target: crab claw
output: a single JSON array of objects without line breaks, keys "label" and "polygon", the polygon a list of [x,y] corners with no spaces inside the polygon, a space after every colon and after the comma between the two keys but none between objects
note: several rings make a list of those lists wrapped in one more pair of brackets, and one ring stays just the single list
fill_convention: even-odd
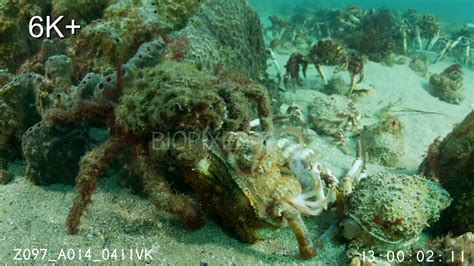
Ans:
[{"label": "crab claw", "polygon": [[305,59],[302,63],[303,67],[302,68],[303,75],[306,80],[307,75],[306,77],[306,72],[308,65],[308,63]]}]

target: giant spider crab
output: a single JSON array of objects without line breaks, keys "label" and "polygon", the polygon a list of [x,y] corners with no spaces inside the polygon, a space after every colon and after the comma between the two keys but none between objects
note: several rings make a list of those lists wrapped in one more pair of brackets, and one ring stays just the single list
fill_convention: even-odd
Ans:
[{"label": "giant spider crab", "polygon": [[284,76],[284,84],[286,89],[287,89],[290,76],[294,90],[300,81],[299,77],[300,67],[302,67],[303,76],[306,78],[306,72],[309,62],[313,62],[314,66],[326,85],[328,85],[328,80],[321,66],[324,65],[337,66],[334,72],[334,74],[339,72],[346,68],[350,74],[351,84],[350,83],[349,97],[351,97],[356,84],[356,75],[359,75],[358,84],[364,79],[364,74],[363,70],[364,66],[362,57],[358,54],[354,52],[348,54],[344,48],[335,40],[327,39],[318,41],[311,49],[309,55],[305,56],[298,52],[292,53],[285,66],[286,72]]},{"label": "giant spider crab", "polygon": [[[46,116],[52,123],[73,123],[86,120],[90,123],[106,125],[110,134],[105,142],[84,155],[80,162],[80,169],[76,179],[77,195],[67,217],[66,223],[70,234],[78,233],[82,214],[90,203],[97,184],[97,179],[108,167],[112,161],[118,158],[136,175],[150,201],[158,208],[176,215],[191,229],[197,229],[203,225],[203,209],[212,212],[243,241],[254,242],[262,237],[263,229],[290,226],[298,241],[300,257],[306,258],[315,257],[316,253],[301,214],[317,215],[336,199],[334,193],[328,190],[321,179],[322,171],[319,166],[303,162],[312,152],[306,151],[299,153],[297,158],[290,158],[288,153],[281,153],[286,142],[275,142],[269,134],[272,130],[269,96],[264,88],[236,74],[210,75],[190,64],[172,61],[161,61],[153,67],[134,68],[132,60],[97,85],[94,98],[80,102],[69,110],[55,110]],[[165,177],[172,165],[197,195],[198,201],[186,194],[175,193]],[[261,133],[251,133],[250,128],[251,116],[258,117]],[[284,175],[279,169],[294,165],[297,170]],[[150,48],[139,49],[139,58],[145,58]]]}]

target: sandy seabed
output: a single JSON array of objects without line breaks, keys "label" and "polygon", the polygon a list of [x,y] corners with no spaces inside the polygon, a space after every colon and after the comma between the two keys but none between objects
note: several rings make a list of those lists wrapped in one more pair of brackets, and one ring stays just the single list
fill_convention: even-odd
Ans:
[{"label": "sandy seabed", "polygon": [[[157,210],[146,199],[136,195],[119,185],[119,178],[115,176],[100,180],[98,190],[93,197],[93,202],[82,219],[81,229],[77,235],[71,236],[66,233],[65,218],[76,194],[73,187],[61,185],[35,186],[23,175],[26,166],[24,160],[9,164],[9,171],[15,174],[14,181],[6,185],[0,185],[0,264],[32,263],[34,259],[27,254],[34,249],[43,249],[34,262],[45,263],[58,258],[62,251],[69,251],[71,260],[61,257],[57,263],[78,262],[80,253],[83,257],[82,263],[94,259],[115,259],[111,255],[114,250],[118,251],[118,260],[127,263],[152,263],[196,265],[203,261],[213,265],[235,264],[240,265],[271,264],[301,264],[331,265],[344,264],[344,245],[336,240],[324,243],[318,256],[308,262],[298,259],[296,239],[288,228],[275,231],[271,238],[251,245],[239,242],[210,220],[203,229],[192,232],[183,227],[179,221],[172,216]],[[372,96],[358,98],[356,105],[363,115],[362,125],[374,123],[373,113],[384,106],[401,98],[400,108],[409,108],[442,114],[408,113],[399,115],[403,128],[405,155],[397,168],[387,169],[377,165],[369,165],[369,174],[382,170],[397,171],[414,174],[422,160],[424,153],[436,137],[445,135],[470,112],[474,109],[474,70],[464,68],[465,100],[458,105],[445,103],[427,92],[428,79],[418,76],[408,66],[409,58],[407,64],[390,67],[368,61],[365,66],[365,79],[360,86],[371,86],[375,92]],[[313,134],[311,146],[319,156],[321,163],[339,177],[351,166],[353,155],[344,155],[336,144],[330,139]],[[296,92],[286,92],[282,95],[286,102],[299,104],[304,109],[319,92],[323,85],[314,68],[309,67],[308,78]],[[335,220],[333,213],[325,213],[320,216],[304,218],[315,241]],[[141,260],[135,255],[131,261],[128,254],[122,261],[122,250],[129,254],[130,250],[151,250],[151,257]],[[441,72],[453,62],[448,60],[429,66],[429,74]],[[282,67],[289,56],[278,56],[278,61]],[[330,78],[333,68],[324,67]],[[349,75],[345,71],[342,75],[349,84]],[[86,251],[91,250],[91,257],[83,258]],[[275,75],[274,68],[269,67],[270,74]],[[434,55],[428,54],[430,62]],[[22,249],[20,255],[16,249]]]}]

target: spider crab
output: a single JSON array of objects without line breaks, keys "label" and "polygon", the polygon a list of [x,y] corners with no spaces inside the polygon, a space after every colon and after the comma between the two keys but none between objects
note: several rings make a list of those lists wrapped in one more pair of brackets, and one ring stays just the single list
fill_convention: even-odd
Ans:
[{"label": "spider crab", "polygon": [[363,70],[364,66],[362,57],[356,53],[347,54],[345,50],[337,41],[327,39],[329,40],[320,40],[317,44],[313,46],[308,56],[305,56],[298,52],[292,53],[285,66],[286,72],[284,76],[284,84],[286,89],[287,89],[290,76],[294,89],[299,83],[299,78],[300,66],[302,69],[303,75],[306,79],[306,71],[309,61],[313,62],[314,66],[326,85],[328,85],[327,77],[321,67],[323,65],[337,65],[337,67],[334,71],[335,74],[346,68],[349,71],[351,79],[349,97],[351,96],[356,84],[356,75],[359,75],[359,79],[357,83],[360,83],[364,78],[364,74]]},{"label": "spider crab", "polygon": [[326,85],[328,84],[327,78],[324,72],[321,67],[321,65],[338,66],[334,72],[335,73],[339,72],[344,69],[347,65],[347,55],[345,50],[337,41],[328,39],[329,40],[320,40],[317,44],[312,47],[308,56]]},{"label": "spider crab", "polygon": [[[69,234],[78,234],[82,215],[90,203],[97,186],[97,180],[114,160],[118,160],[138,178],[137,183],[142,183],[144,192],[157,208],[176,215],[191,229],[199,229],[203,224],[203,211],[211,212],[244,242],[255,242],[263,236],[263,229],[270,228],[275,229],[288,226],[293,230],[298,242],[300,257],[309,258],[317,255],[301,215],[317,215],[334,200],[334,194],[326,188],[320,178],[322,171],[318,166],[302,162],[302,157],[288,159],[270,135],[272,128],[271,110],[269,98],[266,89],[236,74],[212,75],[190,64],[166,60],[136,68],[131,60],[97,85],[93,98],[80,102],[68,110],[55,109],[46,115],[46,119],[57,124],[72,124],[81,122],[108,127],[109,134],[106,141],[81,157],[79,172],[76,178],[77,195],[66,219]],[[171,168],[177,170],[172,174],[182,176],[187,184],[197,194],[196,198],[174,191],[166,178]],[[251,113],[258,117],[260,133],[251,133],[250,128]],[[300,166],[297,172],[283,175],[280,169],[289,164]],[[146,46],[137,53],[140,60],[145,60],[150,49]],[[302,170],[312,174],[300,181]],[[304,152],[307,156],[312,152]]]},{"label": "spider crab", "polygon": [[467,37],[463,36],[459,36],[457,39],[453,40],[445,38],[440,38],[440,41],[443,45],[441,50],[438,56],[433,63],[436,63],[441,61],[445,58],[447,54],[454,50],[454,49],[459,47],[462,52],[461,58],[461,62],[467,64],[470,62],[471,58],[471,39]]},{"label": "spider crab", "polygon": [[291,77],[292,84],[294,89],[295,90],[300,81],[299,79],[300,65],[302,68],[302,72],[304,77],[306,78],[306,70],[308,66],[308,62],[302,54],[297,52],[294,52],[290,57],[288,61],[285,66],[286,72],[284,76],[284,83],[285,89],[289,89],[288,88],[289,77]]}]

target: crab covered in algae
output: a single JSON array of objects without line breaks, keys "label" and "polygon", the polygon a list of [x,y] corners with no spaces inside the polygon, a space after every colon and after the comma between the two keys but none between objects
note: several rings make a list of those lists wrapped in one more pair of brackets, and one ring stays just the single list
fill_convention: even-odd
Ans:
[{"label": "crab covered in algae", "polygon": [[[123,69],[97,85],[94,97],[79,103],[70,110],[55,110],[45,116],[55,125],[75,124],[87,119],[89,123],[104,124],[110,133],[104,143],[91,150],[82,157],[76,182],[78,194],[66,220],[70,234],[78,233],[82,214],[92,200],[98,178],[114,160],[118,160],[137,177],[150,201],[159,209],[175,214],[193,230],[202,226],[205,212],[214,213],[224,225],[244,241],[253,242],[264,236],[264,230],[290,226],[297,238],[301,257],[308,258],[315,256],[316,252],[302,218],[302,214],[317,215],[335,198],[323,190],[324,185],[317,175],[311,185],[305,185],[295,175],[282,175],[280,169],[283,160],[275,143],[269,135],[272,129],[271,112],[268,94],[264,88],[236,74],[212,75],[187,63],[171,61],[158,62],[156,66],[140,69],[133,68],[133,58]],[[169,175],[169,168],[177,169],[171,176],[181,176],[197,195],[197,200],[189,195],[175,193],[165,176]],[[249,122],[258,117],[261,133],[251,133]]]},{"label": "crab covered in algae", "polygon": [[421,176],[400,175],[382,172],[377,174],[368,176],[357,183],[345,207],[346,218],[342,223],[344,228],[342,233],[345,238],[352,241],[348,253],[356,261],[358,257],[358,249],[363,248],[372,250],[377,253],[381,253],[391,250],[400,250],[405,248],[416,240],[422,231],[428,227],[430,223],[437,221],[442,210],[449,206],[451,199],[448,193],[436,183]]},{"label": "crab covered in algae", "polygon": [[396,166],[400,159],[404,154],[404,145],[402,131],[403,127],[401,122],[396,116],[386,115],[377,122],[369,126],[365,126],[361,132],[360,137],[364,150],[368,155],[371,162],[378,163],[387,166]]},{"label": "crab covered in algae", "polygon": [[348,100],[347,97],[340,95],[334,95],[328,96],[324,94],[320,94],[308,108],[308,119],[310,126],[319,133],[334,138],[341,146],[344,153],[349,153],[346,141],[348,135],[355,134],[360,131],[359,124],[361,117],[360,113],[352,100]]}]

